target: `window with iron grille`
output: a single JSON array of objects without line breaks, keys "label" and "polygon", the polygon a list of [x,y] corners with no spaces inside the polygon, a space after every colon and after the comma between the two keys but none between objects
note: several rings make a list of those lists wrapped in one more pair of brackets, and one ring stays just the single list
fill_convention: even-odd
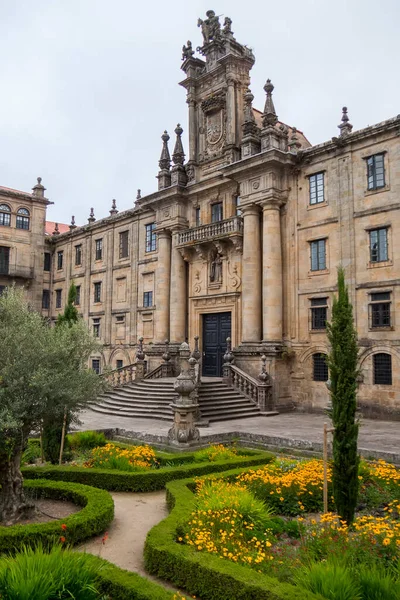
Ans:
[{"label": "window with iron grille", "polygon": [[123,360],[121,359],[117,359],[116,362],[116,367],[117,369],[121,369],[123,366]]},{"label": "window with iron grille", "polygon": [[45,252],[44,255],[44,271],[49,272],[51,269],[51,254],[47,252]]},{"label": "window with iron grille", "polygon": [[212,223],[222,221],[223,219],[223,204],[222,202],[220,203],[215,203],[211,205],[211,221]]},{"label": "window with iron grille", "polygon": [[328,366],[326,360],[326,355],[321,353],[317,353],[313,355],[313,381],[328,381]]},{"label": "window with iron grille", "polygon": [[17,210],[16,224],[16,228],[20,229],[29,230],[30,224],[30,219],[29,215],[30,215],[29,211],[25,208],[21,208]]},{"label": "window with iron grille", "polygon": [[310,205],[313,205],[324,202],[324,172],[314,174],[309,177],[309,191]]},{"label": "window with iron grille", "polygon": [[381,188],[385,186],[385,177],[384,158],[384,154],[377,154],[367,158],[367,174],[368,190],[373,190]]},{"label": "window with iron grille", "polygon": [[201,225],[201,216],[200,207],[196,207],[198,208],[195,208],[195,225],[196,227]]},{"label": "window with iron grille", "polygon": [[145,250],[147,252],[151,252],[156,250],[156,236],[155,227],[156,227],[155,223],[150,223],[145,226],[146,228]]},{"label": "window with iron grille", "polygon": [[100,374],[100,360],[98,359],[92,359],[92,369],[96,374]]},{"label": "window with iron grille", "polygon": [[311,271],[326,270],[326,238],[321,240],[314,241],[310,243],[311,255]]},{"label": "window with iron grille", "polygon": [[102,284],[101,282],[98,282],[94,283],[94,302],[97,303],[101,302],[101,290]]},{"label": "window with iron grille", "polygon": [[128,257],[129,253],[129,233],[128,231],[124,231],[119,233],[119,258],[123,258]]},{"label": "window with iron grille", "polygon": [[82,245],[78,245],[76,246],[75,247],[75,264],[76,266],[80,266],[82,263]]},{"label": "window with iron grille", "polygon": [[63,251],[58,251],[57,254],[57,270],[62,270],[63,266]]},{"label": "window with iron grille", "polygon": [[100,318],[93,318],[93,333],[94,337],[100,337]]},{"label": "window with iron grille", "polygon": [[56,309],[61,308],[62,304],[62,290],[56,290]]},{"label": "window with iron grille", "polygon": [[143,307],[152,307],[153,305],[153,292],[151,291],[147,292],[144,292],[143,297]]},{"label": "window with iron grille", "polygon": [[380,229],[370,230],[369,234],[370,240],[370,262],[380,262],[388,260],[388,228],[378,228]]},{"label": "window with iron grille", "polygon": [[379,293],[372,293],[370,297],[371,301],[369,307],[370,327],[373,328],[391,327],[391,292],[381,292]]},{"label": "window with iron grille", "polygon": [[384,353],[378,353],[373,355],[373,366],[374,384],[392,385],[392,358],[390,354]]},{"label": "window with iron grille", "polygon": [[95,241],[95,260],[102,260],[102,254],[103,248],[102,239],[98,239],[96,240]]},{"label": "window with iron grille", "polygon": [[79,306],[81,302],[81,286],[79,285],[80,286],[76,286],[76,298],[74,304],[77,306]]},{"label": "window with iron grille", "polygon": [[11,211],[10,207],[6,204],[0,204],[0,226],[7,226],[9,227],[11,223]]},{"label": "window with iron grille", "polygon": [[326,329],[327,313],[327,303],[328,297],[322,298],[311,298],[311,330],[319,330]]},{"label": "window with iron grille", "polygon": [[43,290],[42,295],[42,308],[47,310],[48,309],[50,308],[50,291],[48,290]]}]

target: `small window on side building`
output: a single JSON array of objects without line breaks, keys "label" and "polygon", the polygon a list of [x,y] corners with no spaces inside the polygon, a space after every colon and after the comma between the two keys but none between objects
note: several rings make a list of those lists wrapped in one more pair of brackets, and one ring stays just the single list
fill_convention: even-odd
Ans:
[{"label": "small window on side building", "polygon": [[313,381],[328,381],[328,366],[326,360],[326,355],[321,353],[317,353],[313,355]]},{"label": "small window on side building", "polygon": [[381,188],[385,186],[385,177],[384,154],[382,153],[380,154],[376,154],[367,158],[367,178],[368,190],[375,190]]},{"label": "small window on side building", "polygon": [[384,353],[378,353],[373,355],[373,366],[374,384],[379,385],[392,385],[392,358],[390,354]]}]

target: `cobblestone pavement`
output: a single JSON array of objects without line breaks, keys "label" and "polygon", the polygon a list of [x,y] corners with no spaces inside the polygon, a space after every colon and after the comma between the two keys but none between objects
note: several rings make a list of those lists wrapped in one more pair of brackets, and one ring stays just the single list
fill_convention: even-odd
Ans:
[{"label": "cobblestone pavement", "polygon": [[[301,442],[313,444],[318,450],[323,438],[323,423],[329,421],[327,416],[294,412],[270,417],[259,417],[226,421],[215,423],[200,429],[201,436],[207,438],[217,435],[237,434],[247,436],[254,436],[255,440],[262,442],[264,437],[269,440],[276,438],[277,447],[287,447],[286,441],[299,441],[301,444],[289,443],[290,447],[302,447]],[[393,460],[400,463],[400,421],[381,421],[362,418],[359,437],[359,447],[366,457],[368,452],[385,455],[393,455]],[[111,429],[120,428],[143,435],[154,436],[165,438],[171,425],[169,422],[149,419],[139,419],[100,414],[89,410],[82,413],[80,417],[82,424],[79,429]]]}]

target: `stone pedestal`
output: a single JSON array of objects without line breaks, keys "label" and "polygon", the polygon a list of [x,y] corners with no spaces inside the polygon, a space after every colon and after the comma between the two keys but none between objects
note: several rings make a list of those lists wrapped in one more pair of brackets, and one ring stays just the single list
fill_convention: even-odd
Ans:
[{"label": "stone pedestal", "polygon": [[279,201],[268,201],[263,208],[263,317],[263,340],[270,342],[282,342],[282,321],[283,317],[282,302],[282,259],[281,240],[280,217],[280,205]]},{"label": "stone pedestal", "polygon": [[260,219],[260,209],[255,204],[242,208],[243,221],[244,223],[243,242],[242,275],[242,342],[260,342],[262,334],[261,329],[261,304],[262,300],[261,281],[261,252]]},{"label": "stone pedestal", "polygon": [[156,312],[156,341],[163,343],[165,339],[169,339],[169,320],[170,298],[171,262],[171,233],[167,230],[162,230],[158,232],[158,260],[156,278],[156,288],[155,301],[157,309]]},{"label": "stone pedestal", "polygon": [[143,347],[143,338],[141,337],[138,342],[138,345],[136,353],[136,361],[135,380],[142,380],[146,373],[146,368],[145,355]]}]

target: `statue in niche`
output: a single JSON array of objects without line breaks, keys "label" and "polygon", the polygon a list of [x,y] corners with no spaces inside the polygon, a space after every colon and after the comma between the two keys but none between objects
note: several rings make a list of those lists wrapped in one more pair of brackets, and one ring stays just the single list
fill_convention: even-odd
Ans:
[{"label": "statue in niche", "polygon": [[189,39],[187,42],[187,45],[183,45],[182,50],[182,60],[185,60],[191,58],[195,53],[192,47],[192,43]]},{"label": "statue in niche", "polygon": [[206,12],[207,19],[203,20],[199,18],[198,21],[198,27],[201,27],[203,38],[204,45],[213,40],[218,40],[221,36],[221,27],[218,16],[216,16],[214,10],[210,10]]},{"label": "statue in niche", "polygon": [[218,253],[217,252],[211,262],[210,275],[210,282],[215,283],[222,283],[222,258],[220,254]]}]

